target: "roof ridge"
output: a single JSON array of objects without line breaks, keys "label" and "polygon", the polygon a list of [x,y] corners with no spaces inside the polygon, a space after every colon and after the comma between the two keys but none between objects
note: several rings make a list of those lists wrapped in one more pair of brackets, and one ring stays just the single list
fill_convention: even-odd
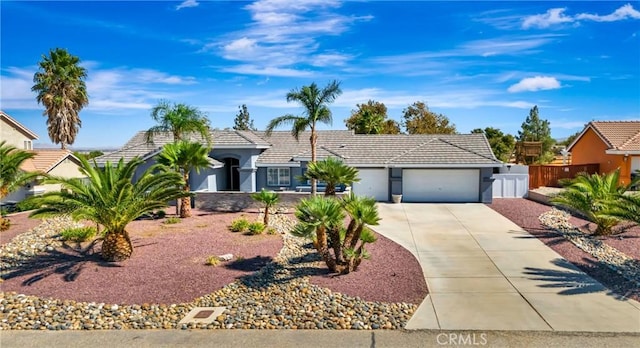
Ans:
[{"label": "roof ridge", "polygon": [[590,123],[589,121],[588,127],[590,126],[597,134],[606,144],[608,147],[609,148],[614,148],[613,144],[611,142],[597,126],[596,123],[596,121],[591,121]]},{"label": "roof ridge", "polygon": [[406,150],[399,154],[395,156],[384,162],[386,164],[387,164],[393,161],[398,158],[403,156],[418,149],[425,145],[434,141],[438,137],[434,137],[410,149]]},{"label": "roof ridge", "polygon": [[494,161],[499,161],[495,156],[495,154],[493,158],[486,156],[482,154],[467,148],[464,148],[458,145],[446,140],[442,139],[439,138],[439,140],[448,144],[452,146],[456,147],[460,149],[474,154],[487,159]]},{"label": "roof ridge", "polygon": [[620,145],[619,149],[623,149],[625,147],[629,144],[633,143],[633,141],[640,139],[640,130],[638,130],[635,135],[632,136]]},{"label": "roof ridge", "polygon": [[335,155],[340,158],[344,159],[348,157],[346,157],[328,148],[324,145],[321,145],[320,148],[326,150],[326,151]]}]

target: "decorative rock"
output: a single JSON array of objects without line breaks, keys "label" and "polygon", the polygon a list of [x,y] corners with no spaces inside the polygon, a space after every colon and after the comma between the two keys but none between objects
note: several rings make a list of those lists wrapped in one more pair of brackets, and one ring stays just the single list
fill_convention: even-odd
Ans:
[{"label": "decorative rock", "polygon": [[226,254],[218,256],[218,258],[222,261],[229,261],[233,259],[233,254],[229,254],[231,253],[227,254]]}]

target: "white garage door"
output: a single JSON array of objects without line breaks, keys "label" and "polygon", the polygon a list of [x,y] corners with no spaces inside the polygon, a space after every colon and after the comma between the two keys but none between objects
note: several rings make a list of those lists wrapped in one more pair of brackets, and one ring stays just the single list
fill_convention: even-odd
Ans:
[{"label": "white garage door", "polygon": [[403,201],[408,202],[479,202],[479,170],[475,169],[405,169],[403,172],[402,184],[403,190]]},{"label": "white garage door", "polygon": [[353,184],[353,191],[356,195],[373,197],[378,201],[389,201],[388,188],[389,184],[388,173],[388,169],[358,169],[360,181]]}]

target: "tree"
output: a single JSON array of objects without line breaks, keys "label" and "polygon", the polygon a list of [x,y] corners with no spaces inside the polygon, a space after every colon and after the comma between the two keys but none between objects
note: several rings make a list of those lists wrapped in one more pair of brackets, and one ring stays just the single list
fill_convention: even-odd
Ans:
[{"label": "tree", "polygon": [[254,193],[250,196],[257,201],[263,203],[265,208],[263,222],[265,226],[269,226],[269,221],[270,209],[274,207],[279,202],[280,198],[277,192],[271,191],[266,191],[263,189],[258,193]]},{"label": "tree", "polygon": [[569,146],[582,132],[582,130],[580,130],[575,133],[569,136],[565,139],[563,141],[557,142],[558,145]]},{"label": "tree", "polygon": [[165,101],[161,101],[152,109],[151,118],[159,124],[148,129],[145,135],[147,142],[153,142],[154,136],[168,132],[172,134],[174,144],[183,139],[191,133],[197,133],[207,142],[207,146],[211,146],[212,142],[210,131],[210,123],[208,118],[196,108],[181,103],[172,105]]},{"label": "tree", "polygon": [[177,172],[182,174],[182,188],[185,194],[179,206],[179,217],[184,218],[191,217],[191,199],[189,177],[192,169],[197,172],[209,166],[210,162],[208,155],[209,149],[201,144],[182,140],[178,142],[165,145],[157,158],[157,162],[170,168],[174,168]]},{"label": "tree", "polygon": [[408,134],[455,134],[457,133],[455,125],[443,114],[437,114],[429,110],[427,106],[424,102],[418,101],[409,106],[403,110],[403,125]]},{"label": "tree", "polygon": [[472,130],[471,133],[484,134],[488,141],[495,156],[500,160],[504,162],[508,162],[512,153],[514,149],[515,143],[515,138],[509,134],[505,134],[500,130],[496,128],[490,127],[486,127],[484,130],[479,128]]},{"label": "tree", "polygon": [[[373,198],[359,197],[352,194],[341,201],[334,197],[316,196],[301,200],[296,209],[295,215],[299,222],[291,232],[294,236],[312,238],[317,249],[330,271],[341,274],[346,274],[356,270],[364,257],[368,259],[369,255],[365,248],[365,244],[375,242],[376,237],[366,225],[378,225],[380,218]],[[350,222],[344,227],[345,211],[350,217]]]},{"label": "tree", "polygon": [[357,134],[400,134],[400,128],[396,121],[387,119],[387,108],[383,103],[371,100],[370,100],[365,104],[357,104],[357,110],[352,110],[351,115],[345,122],[347,128],[354,131]]},{"label": "tree", "polygon": [[313,163],[310,163],[305,173],[304,177],[308,179],[314,179],[326,182],[325,193],[326,196],[335,196],[336,192],[336,186],[340,184],[346,184],[351,185],[355,182],[359,181],[358,174],[358,170],[343,163],[344,162],[334,157],[329,157],[324,160]]},{"label": "tree", "polygon": [[568,181],[564,191],[563,191],[550,200],[556,204],[573,209],[583,215],[596,224],[595,235],[608,235],[612,233],[612,228],[619,223],[619,219],[615,216],[611,215],[612,205],[630,186],[620,185],[618,183],[620,173],[619,169],[614,172],[602,175],[596,174],[589,175],[585,173],[580,174],[575,178]]},{"label": "tree", "polygon": [[35,204],[40,207],[32,213],[30,217],[45,217],[59,215],[68,215],[78,220],[88,220],[103,226],[104,236],[102,240],[101,256],[108,261],[123,261],[131,257],[133,248],[126,226],[132,221],[145,213],[166,207],[168,201],[183,197],[186,193],[179,187],[183,182],[180,175],[159,164],[148,168],[137,180],[133,180],[138,166],[145,162],[137,157],[125,164],[123,158],[114,166],[108,161],[103,168],[90,165],[87,160],[80,158],[81,163],[80,170],[87,179],[57,177],[51,176],[44,181],[48,184],[61,184],[63,189],[59,191],[51,191],[33,198]]},{"label": "tree", "polygon": [[88,99],[85,82],[86,75],[86,69],[79,65],[80,59],[76,56],[71,55],[64,49],[57,48],[50,50],[49,56],[42,55],[42,60],[39,64],[39,71],[34,74],[34,85],[31,90],[38,93],[36,98],[37,102],[45,107],[43,115],[48,117],[47,123],[49,138],[56,144],[60,144],[62,149],[74,143],[81,124],[79,113],[84,106],[88,105]]},{"label": "tree", "polygon": [[[286,97],[288,102],[295,101],[304,107],[303,116],[287,115],[281,116],[271,120],[266,129],[266,134],[270,135],[274,129],[282,125],[292,125],[291,134],[298,140],[300,133],[310,128],[311,163],[316,162],[317,133],[316,128],[318,122],[328,124],[332,124],[332,114],[328,106],[331,103],[342,93],[339,82],[334,80],[328,84],[325,88],[321,89],[314,83],[308,86],[304,86],[300,89],[294,89],[289,92]],[[311,194],[315,195],[317,191],[317,184],[315,179],[311,179]]]},{"label": "tree", "polygon": [[[617,200],[613,202],[609,211],[609,215],[625,220],[633,222],[640,225],[640,194],[637,193],[629,195],[621,195]],[[634,183],[632,181],[632,186]]]},{"label": "tree", "polygon": [[550,124],[548,120],[544,120],[539,117],[538,107],[534,106],[530,111],[528,116],[521,126],[522,130],[518,131],[517,141],[522,142],[528,141],[531,142],[541,142],[542,148],[541,155],[535,158],[533,162],[540,163],[550,163],[553,159],[553,153],[551,150],[555,140],[551,137]]},{"label": "tree", "polygon": [[[6,141],[0,141],[0,201],[13,192],[19,187],[36,178],[40,174],[35,172],[26,172],[20,169],[20,166],[27,160],[34,157],[34,153],[23,151],[11,145],[6,144]],[[1,231],[10,226],[10,222],[0,214],[0,231]]]},{"label": "tree", "polygon": [[246,105],[242,104],[239,108],[238,114],[236,116],[234,121],[234,125],[233,129],[238,130],[256,130],[253,120],[251,119]]}]

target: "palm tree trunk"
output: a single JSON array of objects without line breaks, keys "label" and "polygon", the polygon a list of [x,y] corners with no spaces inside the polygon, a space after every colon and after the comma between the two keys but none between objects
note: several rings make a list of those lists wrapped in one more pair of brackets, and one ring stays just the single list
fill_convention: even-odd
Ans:
[{"label": "palm tree trunk", "polygon": [[327,265],[330,271],[336,272],[337,267],[336,260],[332,258],[329,252],[327,242],[327,236],[326,231],[324,227],[319,227],[316,232],[317,246],[318,253],[319,253]]},{"label": "palm tree trunk", "polygon": [[[187,197],[182,197],[181,202],[182,200],[180,207],[180,215],[178,215],[182,218],[186,218],[191,217],[191,197],[189,196],[185,196]],[[186,193],[190,193],[189,176],[189,172],[185,170],[184,171],[183,178],[185,182],[184,187],[185,188],[183,188]]]},{"label": "palm tree trunk", "polygon": [[[316,154],[317,136],[314,125],[311,128],[310,145],[311,143],[311,162],[314,163],[316,162]],[[315,178],[311,178],[311,196],[315,196],[317,192],[317,182]]]},{"label": "palm tree trunk", "polygon": [[105,235],[102,245],[102,249],[101,254],[103,259],[107,261],[114,262],[118,262],[123,261],[130,258],[133,251],[133,247],[130,239],[127,232],[125,231],[121,233],[107,232]]},{"label": "palm tree trunk", "polygon": [[264,217],[263,222],[266,228],[267,227],[269,226],[269,204],[265,205]]}]

